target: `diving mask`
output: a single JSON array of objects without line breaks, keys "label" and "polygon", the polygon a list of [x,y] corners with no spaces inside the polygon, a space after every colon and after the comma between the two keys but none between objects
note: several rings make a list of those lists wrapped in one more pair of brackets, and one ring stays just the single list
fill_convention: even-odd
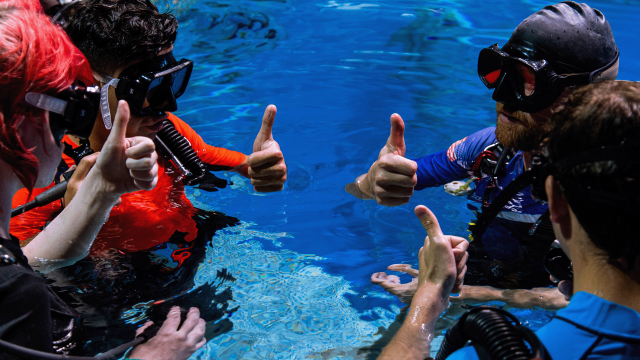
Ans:
[{"label": "diving mask", "polygon": [[176,100],[183,94],[188,84],[193,67],[193,62],[184,58],[177,62],[171,52],[132,65],[126,68],[117,79],[103,75],[95,76],[105,84],[101,91],[101,110],[106,129],[111,129],[111,117],[108,104],[108,87],[115,87],[117,100],[126,100],[129,105],[132,114],[138,116],[162,116],[165,112],[178,110]]},{"label": "diving mask", "polygon": [[82,138],[88,138],[92,131],[98,110],[100,95],[100,91],[98,86],[93,86],[85,87],[83,82],[76,80],[73,84],[63,91],[54,96],[32,92],[26,93],[24,101],[30,105],[45,110],[49,111],[49,119],[51,131],[57,143],[61,141],[65,133],[72,134]]},{"label": "diving mask", "polygon": [[[492,97],[494,101],[502,102],[518,110],[529,113],[536,113],[552,105],[557,99],[565,88],[572,86],[583,86],[593,83],[595,79],[606,74],[607,70],[616,71],[613,67],[618,62],[619,54],[617,50],[612,60],[604,66],[592,72],[588,72],[567,64],[556,64],[556,67],[565,69],[569,68],[572,73],[558,74],[550,62],[539,56],[535,50],[524,46],[508,44],[501,49],[495,44],[484,49],[480,53],[478,61],[478,75],[486,87],[495,90]],[[509,53],[518,55],[513,56]]]}]

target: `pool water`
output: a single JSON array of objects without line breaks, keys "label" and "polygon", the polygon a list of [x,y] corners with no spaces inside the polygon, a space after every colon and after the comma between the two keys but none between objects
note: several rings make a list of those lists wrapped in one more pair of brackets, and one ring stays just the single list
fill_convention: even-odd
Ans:
[{"label": "pool water", "polygon": [[[278,108],[273,134],[283,151],[289,170],[289,179],[282,193],[256,194],[248,181],[232,173],[220,173],[235,184],[212,194],[188,188],[188,196],[198,207],[219,211],[242,220],[240,225],[218,232],[195,279],[198,284],[215,279],[216,271],[225,268],[237,279],[231,286],[237,311],[232,316],[233,330],[210,341],[192,359],[375,359],[383,335],[401,311],[402,303],[370,283],[370,275],[394,263],[408,263],[417,268],[417,254],[426,234],[412,212],[415,205],[425,204],[437,214],[445,233],[466,236],[467,223],[472,219],[464,198],[447,195],[441,187],[416,192],[408,205],[391,208],[356,199],[344,192],[344,186],[369,168],[389,135],[389,117],[394,111],[402,115],[406,126],[407,157],[419,157],[442,149],[474,132],[495,123],[495,104],[475,73],[477,56],[482,48],[495,43],[504,44],[519,21],[551,2],[531,0],[463,1],[393,1],[368,3],[329,1],[243,1],[165,0],[156,2],[162,8],[171,8],[181,24],[173,53],[196,62],[191,80],[177,113],[210,144],[250,153],[266,105],[274,103]],[[640,18],[640,4],[632,1],[589,2],[604,13],[611,24],[621,53],[619,79],[636,80],[640,77],[640,54],[634,29]],[[511,310],[533,329],[545,324],[554,313],[540,310]],[[444,317],[438,327],[446,327],[452,319]]]}]

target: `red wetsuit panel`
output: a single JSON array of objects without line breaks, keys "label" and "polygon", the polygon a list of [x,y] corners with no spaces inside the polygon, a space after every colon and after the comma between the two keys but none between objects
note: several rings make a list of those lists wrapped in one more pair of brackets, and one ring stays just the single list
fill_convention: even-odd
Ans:
[{"label": "red wetsuit panel", "polygon": [[[191,218],[195,210],[185,194],[183,182],[178,179],[178,173],[169,162],[159,157],[158,183],[152,191],[139,191],[121,196],[122,203],[112,209],[108,220],[102,228],[92,247],[93,254],[112,248],[131,251],[145,250],[167,241],[176,230],[185,233],[185,241],[192,241],[196,236],[196,224]],[[244,154],[207,145],[188,125],[170,113],[169,118],[181,134],[186,137],[203,161],[213,165],[236,166],[244,161]],[[21,242],[36,234],[61,211],[61,201],[56,201],[46,206],[35,209],[11,219],[10,230]],[[23,189],[13,198],[13,208],[26,203],[28,192]],[[68,165],[74,164],[72,160],[63,154],[63,158]],[[33,192],[32,198],[45,190],[38,189]],[[64,141],[76,147],[74,143],[65,136]]]},{"label": "red wetsuit panel", "polygon": [[173,123],[177,131],[187,138],[191,145],[196,151],[203,162],[208,164],[234,167],[240,165],[245,159],[245,154],[223,148],[219,148],[206,144],[200,136],[188,125],[183,121],[173,114],[169,113],[168,119]]}]

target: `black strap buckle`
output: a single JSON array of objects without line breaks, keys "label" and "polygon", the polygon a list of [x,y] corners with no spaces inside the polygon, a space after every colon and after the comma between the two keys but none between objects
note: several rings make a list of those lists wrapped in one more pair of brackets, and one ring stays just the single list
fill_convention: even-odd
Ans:
[{"label": "black strap buckle", "polygon": [[5,247],[1,245],[0,246],[0,265],[11,265],[16,264],[16,259],[12,252],[10,251]]}]

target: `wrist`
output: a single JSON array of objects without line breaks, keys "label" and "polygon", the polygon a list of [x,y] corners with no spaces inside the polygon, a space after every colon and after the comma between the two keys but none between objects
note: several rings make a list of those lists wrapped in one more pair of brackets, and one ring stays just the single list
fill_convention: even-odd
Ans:
[{"label": "wrist", "polygon": [[105,180],[100,171],[100,170],[94,168],[87,175],[76,196],[84,189],[94,200],[98,200],[100,204],[103,204],[113,206],[123,193],[118,190],[117,186]]},{"label": "wrist", "polygon": [[245,155],[245,157],[244,161],[240,164],[234,167],[233,170],[234,171],[247,178],[249,178],[248,167],[249,169],[248,160],[250,155]]},{"label": "wrist", "polygon": [[428,280],[426,280],[419,286],[413,299],[419,298],[417,301],[423,302],[427,301],[437,305],[438,304],[444,304],[445,308],[448,307],[449,301],[450,291],[447,287],[442,284]]}]

